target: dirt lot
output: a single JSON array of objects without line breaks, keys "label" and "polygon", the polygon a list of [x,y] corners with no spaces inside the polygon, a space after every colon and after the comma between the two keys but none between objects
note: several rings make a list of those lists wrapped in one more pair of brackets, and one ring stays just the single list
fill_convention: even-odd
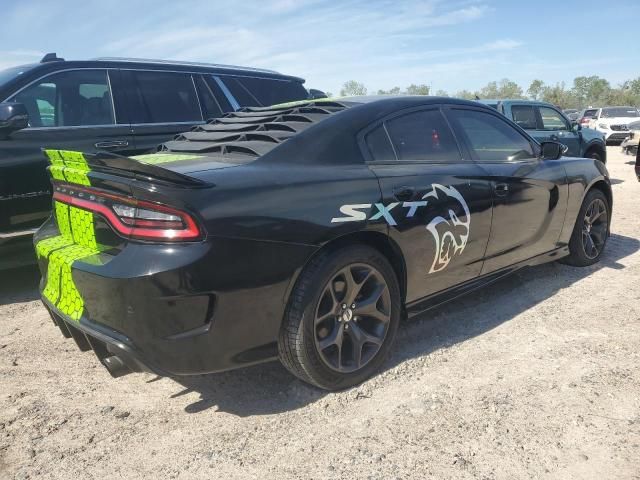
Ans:
[{"label": "dirt lot", "polygon": [[640,185],[634,177],[631,159],[610,146],[609,167],[614,183],[615,207],[611,239],[602,263],[586,270],[555,264],[529,269],[454,304],[446,305],[402,326],[395,351],[384,372],[358,388],[336,394],[325,394],[294,379],[277,363],[221,374],[175,380],[137,373],[113,381],[91,353],[80,353],[72,341],[63,339],[36,298],[37,274],[32,268],[2,273],[0,285],[0,478],[90,479],[119,478],[462,478],[505,479],[640,478],[640,214]]}]

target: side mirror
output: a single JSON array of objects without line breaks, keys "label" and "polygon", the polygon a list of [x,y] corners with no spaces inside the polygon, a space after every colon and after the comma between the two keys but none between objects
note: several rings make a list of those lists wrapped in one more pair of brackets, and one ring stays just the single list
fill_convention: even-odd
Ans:
[{"label": "side mirror", "polygon": [[568,147],[558,142],[548,141],[550,142],[542,142],[541,145],[542,149],[541,156],[543,160],[554,160],[559,159],[562,155],[568,151]]},{"label": "side mirror", "polygon": [[27,127],[29,122],[27,109],[22,103],[0,103],[0,136],[7,136],[13,132]]},{"label": "side mirror", "polygon": [[309,95],[311,99],[318,99],[327,98],[327,97],[326,93],[320,90],[314,89],[309,89]]},{"label": "side mirror", "polygon": [[572,120],[571,123],[572,130],[577,132],[582,130],[582,125],[576,120]]}]

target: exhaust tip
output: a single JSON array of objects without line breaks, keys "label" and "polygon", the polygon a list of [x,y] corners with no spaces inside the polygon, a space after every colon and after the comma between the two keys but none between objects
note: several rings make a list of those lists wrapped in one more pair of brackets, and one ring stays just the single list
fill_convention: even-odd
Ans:
[{"label": "exhaust tip", "polygon": [[114,356],[109,356],[102,359],[103,364],[107,369],[113,378],[117,378],[127,374],[132,373],[131,369],[128,367],[120,357],[113,355]]}]

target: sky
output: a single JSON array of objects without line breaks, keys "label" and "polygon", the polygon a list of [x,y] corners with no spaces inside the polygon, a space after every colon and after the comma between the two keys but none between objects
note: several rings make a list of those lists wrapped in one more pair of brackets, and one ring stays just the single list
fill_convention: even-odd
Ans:
[{"label": "sky", "polygon": [[569,86],[577,75],[600,75],[615,85],[640,76],[640,0],[618,0],[611,2],[584,0],[357,0],[255,0],[229,1],[203,0],[0,0],[3,20],[0,32],[0,68],[37,61],[49,51],[67,59],[86,59],[105,56],[175,59],[268,68],[305,78],[307,87],[337,93],[347,79],[363,82],[370,92],[415,84],[428,84],[434,92],[440,89],[453,93],[462,89],[477,90],[490,81],[510,78],[526,89],[535,77],[551,84],[564,81]]}]

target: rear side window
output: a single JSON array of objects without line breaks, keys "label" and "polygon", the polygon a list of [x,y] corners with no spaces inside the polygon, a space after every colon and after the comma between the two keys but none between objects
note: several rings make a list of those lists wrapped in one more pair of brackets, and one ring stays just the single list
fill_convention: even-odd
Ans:
[{"label": "rear side window", "polygon": [[258,100],[262,106],[269,106],[292,101],[304,100],[308,98],[308,93],[301,83],[292,81],[278,80],[262,78],[236,77],[236,80]]},{"label": "rear side window", "polygon": [[385,129],[384,125],[380,125],[365,136],[365,141],[370,154],[373,159],[378,161],[389,160],[397,160],[389,138]]},{"label": "rear side window", "polygon": [[564,117],[557,111],[551,108],[547,107],[539,107],[539,111],[542,119],[543,129],[553,131],[564,130],[568,130],[568,126],[566,122]]},{"label": "rear side window", "polygon": [[455,162],[461,160],[459,149],[451,131],[446,121],[439,110],[427,110],[410,113],[385,121],[384,128],[380,127],[369,134],[366,139],[370,152],[375,160],[388,160],[390,156],[389,149],[385,144],[385,127],[392,145],[392,152],[399,161],[407,161]]},{"label": "rear side window", "polygon": [[207,119],[220,117],[223,113],[220,103],[209,86],[200,75],[195,78],[198,90],[198,94],[204,107],[206,120]]},{"label": "rear side window", "polygon": [[10,101],[24,103],[29,115],[29,122],[31,127],[60,127],[109,125],[114,124],[113,104],[106,71],[102,70],[79,70],[52,74],[38,83],[28,87],[13,97]]},{"label": "rear side window", "polygon": [[134,96],[137,100],[132,107],[132,123],[168,123],[202,121],[202,115],[191,75],[171,72],[146,72],[133,71],[132,76],[134,83]]},{"label": "rear side window", "polygon": [[511,109],[513,120],[519,126],[524,129],[530,129],[535,130],[537,127],[536,114],[533,105],[513,105]]},{"label": "rear side window", "polygon": [[261,104],[255,96],[234,77],[220,76],[221,80],[241,107],[250,106],[261,106]]},{"label": "rear side window", "polygon": [[468,140],[469,146],[479,161],[496,162],[507,162],[535,158],[535,154],[529,141],[516,129],[504,121],[491,114],[474,110],[452,109],[451,114]]}]

